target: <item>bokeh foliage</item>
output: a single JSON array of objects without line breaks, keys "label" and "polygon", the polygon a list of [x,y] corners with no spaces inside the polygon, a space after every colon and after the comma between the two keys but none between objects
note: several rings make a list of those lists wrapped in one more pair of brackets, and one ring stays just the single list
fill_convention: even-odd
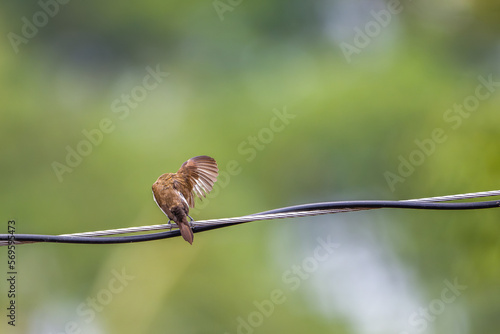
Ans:
[{"label": "bokeh foliage", "polygon": [[[480,77],[500,80],[499,55],[500,7],[493,1],[404,1],[403,8],[360,52],[346,59],[340,44],[353,42],[356,29],[375,19],[369,12],[387,9],[387,2],[311,1],[223,1],[230,8],[220,16],[211,1],[127,2],[72,1],[59,5],[57,13],[16,53],[7,34],[21,34],[24,16],[30,20],[41,8],[38,2],[3,2],[0,8],[0,96],[1,178],[0,207],[3,223],[16,218],[18,233],[56,234],[163,223],[167,219],[153,203],[150,186],[162,172],[173,172],[189,157],[204,154],[215,157],[224,172],[229,161],[236,160],[241,167],[195,215],[199,219],[241,215],[299,203],[349,199],[402,199],[499,189],[500,157],[498,153],[500,92],[492,91],[454,130],[444,117],[447,110],[475,93]],[[239,317],[246,318],[255,310],[254,301],[263,301],[276,289],[286,290],[286,299],[253,332],[382,333],[418,330],[408,323],[408,315],[440,296],[444,281],[457,279],[468,288],[426,327],[425,332],[494,333],[499,325],[500,275],[499,210],[462,212],[387,211],[249,224],[195,235],[193,247],[177,239],[140,244],[96,246],[45,244],[18,246],[18,324],[14,331],[2,320],[0,330],[22,333],[61,333],[70,321],[80,324],[83,333],[236,333]],[[345,311],[351,292],[379,282],[352,257],[351,249],[380,256],[380,266],[394,286],[406,286],[411,307],[401,305],[395,289],[382,296],[366,293],[358,310]],[[292,293],[283,281],[282,274],[311,255],[317,245],[316,238],[328,235],[341,245],[338,251]],[[79,164],[59,180],[53,168],[54,161],[65,163],[68,145],[74,150],[85,137],[81,131],[96,129],[104,118],[114,126]],[[420,148],[414,142],[428,139],[436,128],[444,129],[446,137],[405,180],[390,188],[384,173],[396,173],[401,160]],[[123,270],[134,277],[88,324],[76,311],[79,305],[106,288],[114,270]],[[124,116],[113,111],[112,102],[140,86],[148,68],[158,68],[170,75]],[[261,138],[276,114],[285,110],[292,116],[280,131],[253,146],[251,137]],[[405,310],[374,323],[367,321],[377,308]],[[327,292],[358,272],[343,298]],[[352,266],[337,264],[337,258],[346,259]]]}]

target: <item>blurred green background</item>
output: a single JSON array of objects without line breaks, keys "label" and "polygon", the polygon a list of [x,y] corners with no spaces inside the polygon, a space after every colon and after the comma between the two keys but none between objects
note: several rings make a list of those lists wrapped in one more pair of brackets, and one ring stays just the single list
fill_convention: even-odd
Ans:
[{"label": "blurred green background", "polygon": [[[500,89],[500,5],[491,0],[417,1],[168,1],[116,2],[43,0],[26,2],[4,1],[0,6],[1,185],[0,198],[2,233],[7,233],[7,220],[16,219],[16,233],[57,234],[165,223],[167,219],[152,200],[151,185],[161,173],[176,171],[186,159],[200,154],[214,156],[226,178],[220,178],[212,196],[190,212],[195,219],[232,217],[300,203],[354,199],[404,199],[499,189]],[[179,238],[127,245],[32,244],[17,247],[17,322],[15,328],[7,324],[7,283],[1,279],[2,319],[0,333],[369,333],[496,333],[500,323],[499,210],[451,212],[387,210],[255,223],[198,234],[192,247]],[[0,248],[3,272],[7,272],[6,248]],[[228,175],[228,162],[238,161],[238,171]]]}]

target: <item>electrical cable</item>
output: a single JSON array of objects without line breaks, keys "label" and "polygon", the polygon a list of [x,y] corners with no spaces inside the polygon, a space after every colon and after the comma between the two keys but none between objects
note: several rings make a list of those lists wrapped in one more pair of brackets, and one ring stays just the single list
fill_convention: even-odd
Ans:
[{"label": "electrical cable", "polygon": [[[448,201],[469,199],[483,197],[500,196],[500,190],[481,192],[444,196],[396,201],[373,200],[365,201],[345,201],[314,203],[290,206],[239,217],[215,219],[191,222],[194,233],[216,229],[254,221],[312,216],[336,213],[386,208],[441,210],[463,210],[482,209],[500,207],[500,200],[473,202],[449,203],[435,203]],[[108,237],[112,235],[170,229],[177,224],[163,224],[157,225],[78,233],[58,235],[14,234],[0,234],[0,246],[9,244],[9,239],[14,238],[16,244],[41,242],[60,243],[89,244],[110,244],[140,242],[163,239],[180,236],[179,230],[118,237]]]}]

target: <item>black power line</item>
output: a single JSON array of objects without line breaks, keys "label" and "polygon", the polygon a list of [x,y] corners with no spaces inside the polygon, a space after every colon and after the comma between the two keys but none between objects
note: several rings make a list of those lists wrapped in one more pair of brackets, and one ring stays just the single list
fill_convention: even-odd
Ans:
[{"label": "black power line", "polygon": [[[258,216],[264,215],[268,216],[265,220],[281,218],[290,218],[303,216],[307,214],[309,216],[340,212],[343,210],[351,211],[386,208],[414,209],[435,210],[464,210],[483,209],[500,207],[500,201],[465,202],[461,203],[435,203],[424,200],[409,200],[405,201],[349,201],[329,202],[305,204],[280,208],[237,218],[231,219],[231,222],[221,223],[215,223],[210,225],[198,226],[193,226],[193,232],[197,233],[240,224],[258,220]],[[113,237],[91,236],[51,235],[25,234],[14,234],[15,242],[26,243],[38,242],[61,243],[88,244],[111,244],[141,242],[163,239],[180,236],[179,230],[171,230],[173,231],[151,233],[139,235]],[[8,234],[0,234],[0,240],[6,245],[6,241],[11,240],[12,235]],[[221,219],[221,221],[226,221],[229,219]]]}]

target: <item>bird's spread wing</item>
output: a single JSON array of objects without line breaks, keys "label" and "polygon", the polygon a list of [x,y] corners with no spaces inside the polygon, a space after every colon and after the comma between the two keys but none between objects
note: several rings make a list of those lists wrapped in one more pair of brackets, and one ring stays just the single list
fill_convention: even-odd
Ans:
[{"label": "bird's spread wing", "polygon": [[212,158],[208,156],[197,156],[186,161],[180,168],[177,173],[178,175],[183,177],[188,186],[188,193],[184,195],[187,200],[190,207],[194,207],[194,195],[198,196],[201,199],[213,189],[213,186],[216,181],[218,174],[218,167],[216,161]]}]

